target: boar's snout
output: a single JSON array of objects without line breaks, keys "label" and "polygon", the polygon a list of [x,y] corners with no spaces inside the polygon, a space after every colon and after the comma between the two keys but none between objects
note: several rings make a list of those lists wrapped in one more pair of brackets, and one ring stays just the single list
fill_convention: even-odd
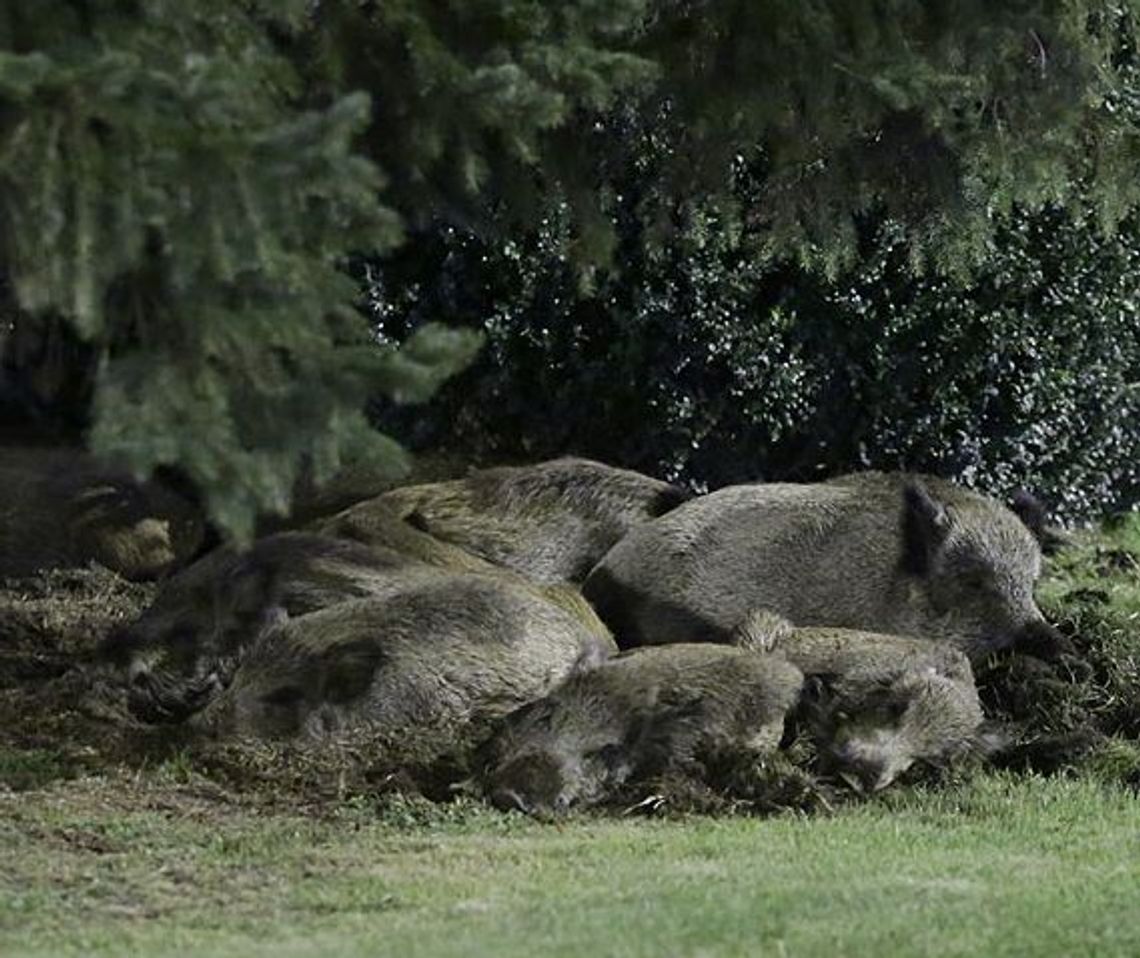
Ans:
[{"label": "boar's snout", "polygon": [[128,708],[134,717],[149,724],[165,724],[181,722],[200,710],[223,688],[225,683],[215,671],[187,680],[170,679],[148,670],[140,670],[132,677],[128,695]]},{"label": "boar's snout", "polygon": [[490,798],[492,805],[502,811],[517,811],[527,814],[532,814],[535,809],[515,789],[508,787],[499,787],[491,792]]},{"label": "boar's snout", "polygon": [[844,763],[842,769],[837,774],[845,783],[858,793],[864,795],[874,794],[889,785],[890,781],[885,774],[882,763],[869,760],[852,760]]},{"label": "boar's snout", "polygon": [[1047,661],[1054,661],[1064,655],[1075,655],[1075,650],[1068,638],[1053,626],[1043,620],[1034,620],[1024,626],[1015,634],[1012,647],[1016,651]]},{"label": "boar's snout", "polygon": [[548,754],[538,753],[515,758],[500,768],[494,776],[489,791],[490,800],[495,807],[508,811],[515,810],[534,815],[565,812],[568,808],[570,801],[563,770],[559,762]]},{"label": "boar's snout", "polygon": [[878,730],[865,737],[851,738],[839,744],[834,748],[831,759],[836,775],[859,793],[872,794],[885,788],[910,767],[912,761],[904,754],[892,735],[884,730]]}]

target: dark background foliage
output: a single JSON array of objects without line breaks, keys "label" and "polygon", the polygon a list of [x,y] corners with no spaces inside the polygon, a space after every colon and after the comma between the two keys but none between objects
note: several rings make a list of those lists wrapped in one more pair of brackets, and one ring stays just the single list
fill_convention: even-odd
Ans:
[{"label": "dark background foliage", "polygon": [[360,265],[374,319],[388,335],[398,336],[433,318],[482,328],[488,343],[476,365],[446,386],[431,407],[410,412],[377,401],[373,417],[420,448],[444,447],[482,461],[528,460],[575,452],[707,488],[754,479],[808,480],[858,468],[902,468],[938,473],[1002,495],[1028,486],[1070,521],[1127,508],[1140,500],[1140,236],[1132,223],[1112,238],[1056,209],[1012,215],[1000,230],[988,265],[966,285],[940,274],[913,275],[888,223],[866,226],[860,265],[831,282],[787,264],[763,265],[745,238],[729,236],[714,216],[690,210],[663,253],[648,250],[631,215],[623,223],[619,273],[606,274],[586,295],[561,250],[557,220],[524,243],[490,243],[447,227],[422,235],[393,258]]}]

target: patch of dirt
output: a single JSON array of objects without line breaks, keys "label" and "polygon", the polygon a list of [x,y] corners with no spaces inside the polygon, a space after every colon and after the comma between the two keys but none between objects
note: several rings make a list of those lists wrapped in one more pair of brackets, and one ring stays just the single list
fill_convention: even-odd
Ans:
[{"label": "patch of dirt", "polygon": [[126,710],[125,691],[117,680],[95,663],[95,650],[109,631],[138,614],[152,596],[155,586],[128,582],[103,567],[92,565],[86,569],[56,570],[25,578],[0,580],[0,786],[29,789],[57,778],[66,778],[113,763],[122,744],[124,730],[133,725]]},{"label": "patch of dirt", "polygon": [[1121,594],[1134,595],[1139,586],[1140,555],[1132,550],[1100,545],[1085,538],[1072,543],[1060,556],[1052,574],[1068,587],[1043,610],[1072,643],[1074,654],[1049,663],[1030,658],[1001,655],[975,669],[986,716],[1005,724],[1015,738],[993,757],[994,765],[1047,774],[1085,772],[1135,787],[1140,780],[1140,683],[1140,619],[1119,601]]},{"label": "patch of dirt", "polygon": [[0,580],[0,688],[57,678],[76,666],[91,661],[96,646],[111,629],[133,618],[153,597],[156,587],[150,584],[133,583],[100,566],[93,564],[85,569],[52,570],[32,577]]}]

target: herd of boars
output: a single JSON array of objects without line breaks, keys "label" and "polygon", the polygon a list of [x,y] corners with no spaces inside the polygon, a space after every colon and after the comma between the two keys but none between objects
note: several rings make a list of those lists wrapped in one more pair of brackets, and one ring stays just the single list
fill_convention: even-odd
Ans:
[{"label": "herd of boars", "polygon": [[[177,532],[185,511],[170,499],[95,473],[57,479],[77,529],[60,532],[70,545],[36,542],[42,565],[92,557],[130,577],[164,576],[151,607],[107,638],[101,651],[128,683],[131,710],[145,722],[177,722],[204,735],[285,738],[313,743],[355,736],[412,736],[429,725],[478,734],[479,786],[496,805],[540,814],[601,803],[673,769],[700,776],[726,754],[764,760],[785,746],[793,723],[815,739],[818,771],[867,794],[887,786],[914,763],[937,763],[985,747],[992,736],[984,723],[971,665],[998,649],[1050,659],[1065,651],[1065,640],[1046,623],[1032,596],[1042,563],[1040,509],[1024,495],[1011,507],[946,481],[924,476],[867,472],[816,484],[738,484],[699,497],[647,476],[582,459],[474,471],[465,478],[393,489],[298,529],[265,536],[243,551],[223,546],[170,574],[202,532]],[[31,520],[17,510],[0,515],[0,555],[22,548]]]}]

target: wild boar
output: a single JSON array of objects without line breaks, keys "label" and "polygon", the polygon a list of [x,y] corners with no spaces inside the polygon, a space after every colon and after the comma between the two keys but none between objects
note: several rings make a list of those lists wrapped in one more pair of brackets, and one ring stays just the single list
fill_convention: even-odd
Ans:
[{"label": "wild boar", "polygon": [[580,583],[613,544],[634,527],[672,509],[688,498],[688,493],[672,485],[629,471],[582,459],[565,458],[529,466],[497,468],[477,471],[463,479],[400,488],[347,510],[320,527],[321,531],[351,535],[370,541],[366,531],[371,515],[394,513],[433,536],[536,581]]},{"label": "wild boar", "polygon": [[793,626],[786,620],[762,610],[748,616],[735,632],[734,642],[743,647],[781,653],[810,680],[810,687],[822,696],[813,701],[809,720],[826,769],[835,772],[861,791],[871,792],[883,789],[918,761],[936,765],[971,751],[988,751],[996,733],[983,729],[983,717],[971,666],[963,652],[949,643],[844,629]]},{"label": "wild boar", "polygon": [[239,654],[265,627],[283,614],[297,616],[344,600],[376,593],[389,583],[391,571],[409,566],[407,558],[390,550],[373,549],[354,542],[300,533],[283,533],[259,540],[246,552],[230,547],[218,548],[165,582],[148,608],[135,621],[110,633],[100,649],[102,659],[124,670],[130,682],[131,711],[146,721],[178,721],[204,704],[205,699],[225,683]]},{"label": "wild boar", "polygon": [[732,646],[680,644],[625,652],[591,670],[579,672],[544,699],[526,706],[505,720],[486,750],[486,769],[482,779],[486,794],[497,807],[545,815],[604,802],[624,786],[678,769],[701,778],[722,755],[763,757],[776,751],[783,734],[786,713],[797,701],[803,682],[802,673],[780,656]]},{"label": "wild boar", "polygon": [[93,560],[131,580],[153,579],[184,563],[197,552],[205,536],[205,524],[191,503],[157,481],[139,482],[126,472],[100,463],[82,451],[70,449],[10,448],[0,450],[0,487],[4,490],[0,513],[0,576],[25,576],[42,569],[81,566]]},{"label": "wild boar", "polygon": [[768,608],[800,626],[819,625],[869,630],[951,641],[975,659],[997,649],[1013,647],[1045,657],[1064,649],[1063,639],[1044,620],[1032,596],[1042,562],[1039,544],[1019,517],[991,498],[933,478],[871,473],[825,484],[733,485],[689,502],[664,516],[631,530],[593,571],[582,589],[624,647],[650,643],[727,640],[733,628],[751,609]]},{"label": "wild boar", "polygon": [[[284,616],[295,617],[353,599],[391,595],[407,587],[409,578],[430,579],[451,570],[448,564],[458,550],[407,526],[395,538],[411,552],[307,533],[281,533],[258,540],[244,553],[229,547],[217,549],[166,582],[150,606],[136,621],[112,633],[102,646],[102,657],[125,671],[130,681],[130,705],[136,716],[147,721],[179,721],[205,704],[226,682],[243,650],[254,642],[262,631]],[[525,586],[574,615],[586,628],[608,641],[608,632],[578,592],[566,587]],[[459,570],[479,569],[481,574],[500,578],[511,575],[481,560],[461,558]]]},{"label": "wild boar", "polygon": [[407,521],[395,503],[381,501],[382,497],[361,503],[347,510],[311,524],[307,529],[313,534],[327,538],[335,538],[355,542],[367,547],[386,550],[433,565],[452,569],[493,574],[503,568],[458,546],[440,539]]},{"label": "wild boar", "polygon": [[427,577],[416,572],[399,576],[399,588],[383,597],[356,600],[281,622],[266,630],[244,655],[229,684],[191,723],[218,736],[316,739],[357,735],[391,738],[425,728],[454,727],[458,738],[465,727],[495,718],[547,693],[577,669],[590,667],[615,651],[614,645],[589,630],[569,612],[543,599],[535,590],[518,581],[466,573],[431,572]]},{"label": "wild boar", "polygon": [[344,462],[339,470],[318,483],[310,463],[305,464],[292,489],[289,513],[285,515],[263,515],[258,519],[258,535],[267,535],[277,532],[293,530],[317,524],[322,520],[365,500],[373,499],[399,486],[441,481],[461,476],[466,470],[464,462],[453,455],[436,452],[420,452],[413,457],[409,476],[397,479],[389,470],[381,470],[368,463]]}]

